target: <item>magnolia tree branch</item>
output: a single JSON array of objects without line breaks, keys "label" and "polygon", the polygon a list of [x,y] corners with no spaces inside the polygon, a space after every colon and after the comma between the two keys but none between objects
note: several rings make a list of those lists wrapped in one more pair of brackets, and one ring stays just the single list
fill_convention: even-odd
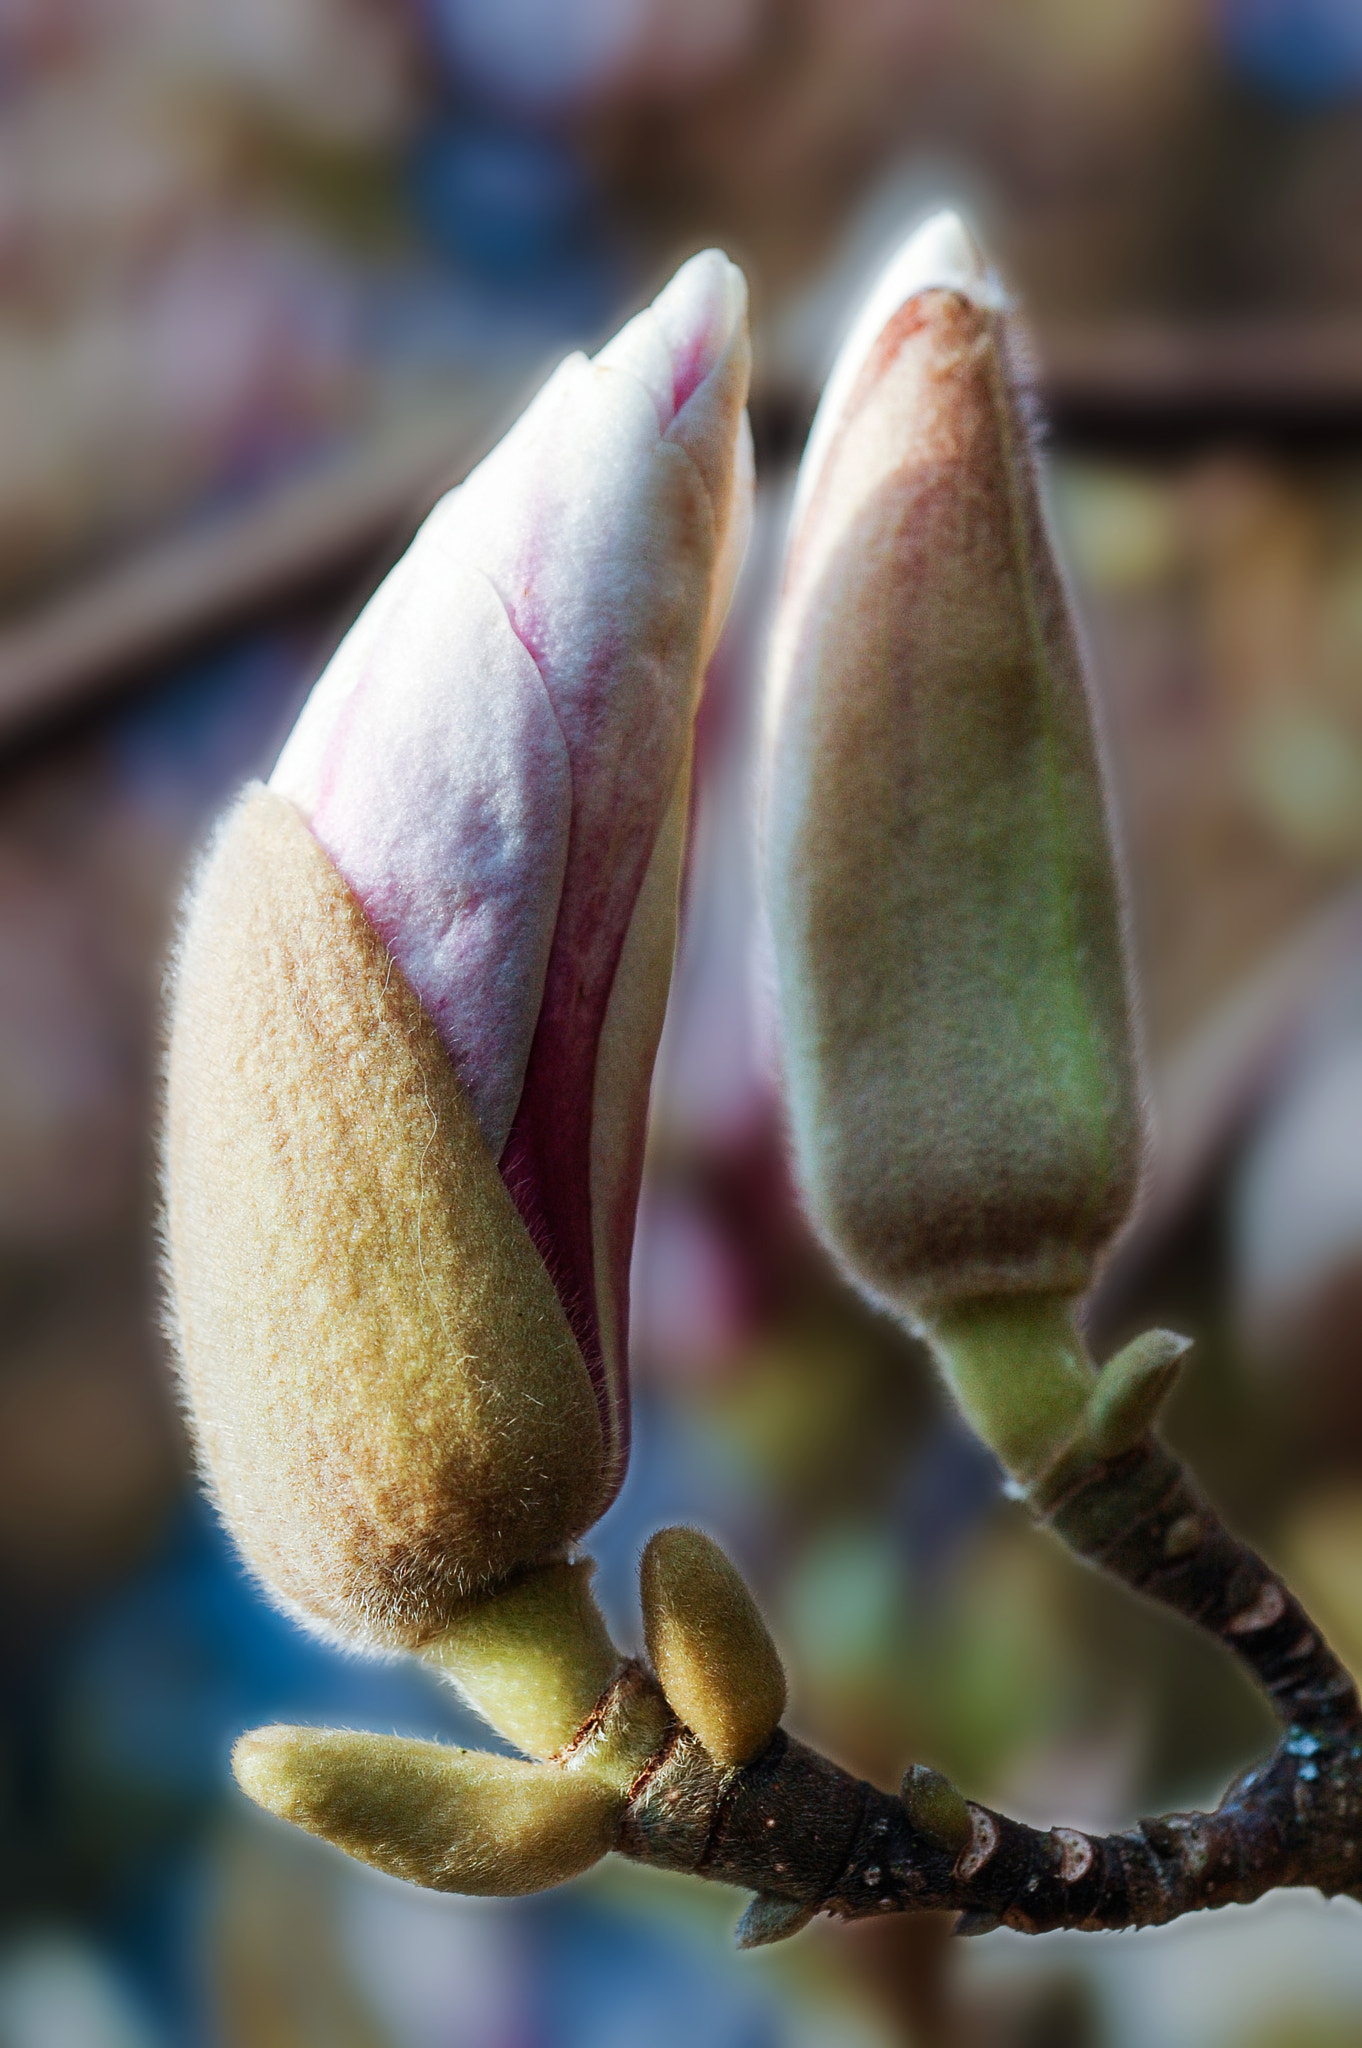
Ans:
[{"label": "magnolia tree branch", "polygon": [[[1024,1932],[1159,1925],[1197,1909],[1251,1901],[1283,1885],[1362,1896],[1362,1713],[1355,1684],[1302,1607],[1261,1559],[1229,1532],[1168,1449],[1148,1435],[1115,1459],[1061,1462],[1030,1494],[1032,1509],[1074,1552],[1211,1633],[1235,1653],[1269,1695],[1284,1727],[1270,1758],[1238,1777],[1214,1812],[1173,1813],[1103,1837],[1062,1826],[1040,1832],[963,1798],[939,1773],[913,1766],[897,1798],[859,1780],[781,1731],[750,1765],[723,1771],[689,1732],[676,1723],[633,1786],[617,1848],[638,1860],[751,1888],[757,1893],[737,1932],[741,1946],[756,1946],[795,1932],[819,1911],[850,1919],[895,1911],[955,1909],[960,1933],[983,1933],[1002,1923]],[[627,1694],[652,1682],[633,1665],[621,1677],[603,1712],[626,1711]]]}]

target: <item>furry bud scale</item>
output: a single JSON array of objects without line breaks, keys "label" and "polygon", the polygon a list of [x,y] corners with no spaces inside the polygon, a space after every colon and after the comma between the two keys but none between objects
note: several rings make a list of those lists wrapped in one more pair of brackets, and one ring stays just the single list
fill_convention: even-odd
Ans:
[{"label": "furry bud scale", "polygon": [[260,1805],[387,1873],[433,1889],[482,1896],[510,1896],[544,1889],[586,1870],[611,1847],[623,1804],[622,1796],[591,1775],[432,1743],[364,1732],[278,1726],[247,1733],[237,1743],[232,1764],[241,1787]]},{"label": "furry bud scale", "polygon": [[506,1189],[434,1027],[333,865],[287,799],[255,789],[228,816],[200,876],[179,967],[168,1094],[166,1223],[182,1357],[202,1450],[224,1516],[253,1568],[292,1610],[315,1625],[380,1646],[417,1645],[446,1628],[467,1594],[548,1553],[589,1526],[602,1504],[605,1480],[598,1402],[554,1288]]}]

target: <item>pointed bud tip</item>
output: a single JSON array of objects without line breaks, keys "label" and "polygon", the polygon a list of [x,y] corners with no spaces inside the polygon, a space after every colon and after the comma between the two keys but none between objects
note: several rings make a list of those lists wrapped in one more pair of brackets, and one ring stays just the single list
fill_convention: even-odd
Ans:
[{"label": "pointed bud tip", "polygon": [[1002,303],[1001,287],[989,268],[977,240],[960,214],[945,208],[922,223],[900,247],[882,275],[881,290],[898,305],[922,290],[947,287],[988,306]]},{"label": "pointed bud tip", "polygon": [[232,1771],[240,1788],[257,1804],[271,1812],[280,1813],[286,1809],[291,1781],[289,1762],[295,1745],[290,1739],[296,1732],[284,1726],[271,1726],[247,1732],[240,1736],[233,1748],[231,1758]]},{"label": "pointed bud tip", "polygon": [[698,252],[682,263],[652,303],[655,311],[665,319],[668,329],[679,328],[689,331],[701,326],[717,336],[721,344],[731,336],[747,304],[747,285],[743,271],[715,246]]},{"label": "pointed bud tip", "polygon": [[928,218],[908,235],[884,266],[866,298],[834,368],[829,387],[855,377],[881,332],[905,304],[928,290],[949,290],[988,310],[1005,311],[1009,301],[996,274],[990,268],[975,237],[960,214],[946,208]]},{"label": "pointed bud tip", "polygon": [[673,356],[674,401],[677,412],[720,362],[746,316],[747,286],[743,272],[719,250],[710,247],[684,262],[651,306]]},{"label": "pointed bud tip", "polygon": [[793,518],[797,522],[864,364],[884,330],[908,301],[929,290],[949,290],[987,310],[1005,311],[1010,301],[961,214],[945,208],[927,218],[908,235],[886,262],[865,300],[834,362],[811,430],[797,484]]},{"label": "pointed bud tip", "polygon": [[727,357],[746,323],[747,289],[744,273],[720,251],[711,247],[685,261],[646,309],[629,322],[599,350],[593,361],[601,368],[630,371],[648,388],[658,410],[659,431],[665,432],[687,402]]}]

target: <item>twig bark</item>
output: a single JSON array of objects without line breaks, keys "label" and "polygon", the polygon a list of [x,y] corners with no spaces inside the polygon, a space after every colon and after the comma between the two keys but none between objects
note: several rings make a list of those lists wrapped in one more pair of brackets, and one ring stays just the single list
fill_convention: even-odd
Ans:
[{"label": "twig bark", "polygon": [[[899,1797],[857,1779],[781,1731],[757,1760],[737,1770],[722,1770],[689,1732],[676,1723],[635,1783],[617,1847],[635,1859],[747,1887],[757,1893],[737,1933],[748,1947],[793,1933],[818,1911],[850,1919],[893,1911],[955,1909],[962,1934],[1006,1924],[1027,1933],[1061,1928],[1112,1929],[1159,1924],[1198,1909],[1256,1899],[1275,1887],[1303,1886],[1362,1897],[1362,1711],[1353,1681],[1298,1602],[1260,1558],[1228,1532],[1172,1454],[1151,1436],[1118,1458],[1063,1460],[1033,1492],[1031,1507],[1076,1553],[1216,1636],[1239,1657],[1272,1699],[1284,1729],[1269,1759],[1238,1777],[1214,1812],[1171,1813],[1104,1837],[1062,1827],[1039,1831],[965,1799],[933,1771],[910,1769]],[[620,1682],[627,1688],[651,1682],[633,1666]]]}]

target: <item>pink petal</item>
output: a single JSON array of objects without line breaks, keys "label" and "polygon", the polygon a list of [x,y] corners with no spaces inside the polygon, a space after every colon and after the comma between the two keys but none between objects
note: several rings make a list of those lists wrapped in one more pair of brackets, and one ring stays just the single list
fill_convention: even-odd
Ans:
[{"label": "pink petal", "polygon": [[418,550],[402,601],[390,610],[380,647],[366,660],[337,720],[311,822],[436,1023],[494,1155],[501,1154],[517,1106],[539,1008],[566,856],[571,799],[567,751],[536,667],[512,632],[499,599],[481,573],[436,561],[423,565]]},{"label": "pink petal", "polygon": [[[562,725],[572,766],[573,810],[567,868],[540,1020],[503,1172],[567,1300],[599,1383],[621,1472],[627,1425],[625,1342],[629,1256],[646,1124],[647,1089],[661,1014],[638,1020],[643,1057],[604,1122],[614,1137],[593,1176],[593,1139],[605,1105],[598,1100],[597,1048],[631,919],[669,806],[681,800],[697,690],[732,570],[731,532],[745,520],[747,499],[738,450],[748,362],[739,280],[723,259],[710,254],[687,266],[660,300],[592,363],[566,364],[521,426],[534,429],[535,523],[492,574],[500,580],[513,620],[535,656]],[[588,419],[611,448],[609,495],[578,471],[571,446]],[[679,847],[646,912],[655,925],[674,904]],[[657,429],[667,411],[659,333],[673,365],[672,388],[686,393],[680,410]],[[640,940],[638,975],[652,983],[657,970]],[[613,1097],[617,1076],[600,1077]],[[687,314],[674,319],[673,293]]]},{"label": "pink petal", "polygon": [[[749,364],[741,274],[715,251],[699,256],[593,360],[568,357],[497,449],[435,511],[320,680],[271,779],[308,817],[435,1020],[509,1186],[555,1278],[596,1381],[609,1448],[621,1472],[627,1431],[627,1278],[651,1075],[670,955],[691,727],[701,675],[729,600],[750,517],[751,467],[744,412]],[[598,1049],[611,1012],[610,1057],[598,1073]]]}]

